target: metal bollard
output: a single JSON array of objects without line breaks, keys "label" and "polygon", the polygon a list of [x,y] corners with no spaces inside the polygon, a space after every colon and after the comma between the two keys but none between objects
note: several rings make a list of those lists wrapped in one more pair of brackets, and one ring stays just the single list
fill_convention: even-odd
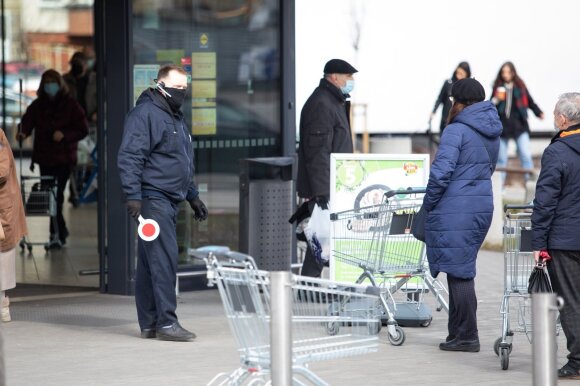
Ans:
[{"label": "metal bollard", "polygon": [[288,271],[270,272],[271,290],[271,322],[270,326],[271,378],[273,386],[292,386],[292,289],[291,282],[292,274]]},{"label": "metal bollard", "polygon": [[532,314],[533,336],[532,348],[533,368],[533,386],[556,386],[557,382],[556,353],[556,313],[561,306],[562,302],[561,298],[557,299],[555,293],[536,293],[531,295],[532,299]]}]

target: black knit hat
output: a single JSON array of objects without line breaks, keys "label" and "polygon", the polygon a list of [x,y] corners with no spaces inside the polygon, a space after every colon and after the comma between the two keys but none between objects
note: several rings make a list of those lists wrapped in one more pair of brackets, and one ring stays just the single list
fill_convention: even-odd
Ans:
[{"label": "black knit hat", "polygon": [[476,80],[472,78],[466,78],[453,83],[451,94],[455,101],[462,103],[471,103],[483,101],[485,98],[485,91],[482,85]]},{"label": "black knit hat", "polygon": [[324,74],[331,74],[335,73],[340,74],[353,74],[359,72],[354,67],[347,62],[343,60],[339,59],[332,59],[325,64],[324,70]]}]

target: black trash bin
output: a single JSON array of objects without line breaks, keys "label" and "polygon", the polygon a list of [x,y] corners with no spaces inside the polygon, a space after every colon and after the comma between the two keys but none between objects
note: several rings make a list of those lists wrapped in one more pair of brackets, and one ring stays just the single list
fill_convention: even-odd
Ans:
[{"label": "black trash bin", "polygon": [[240,195],[239,250],[254,257],[259,268],[270,271],[283,270],[290,270],[291,263],[296,261],[296,243],[292,226],[288,221],[294,212],[296,205],[295,183],[296,179],[296,162],[295,157],[271,157],[267,158],[258,158],[244,159],[240,161]]}]

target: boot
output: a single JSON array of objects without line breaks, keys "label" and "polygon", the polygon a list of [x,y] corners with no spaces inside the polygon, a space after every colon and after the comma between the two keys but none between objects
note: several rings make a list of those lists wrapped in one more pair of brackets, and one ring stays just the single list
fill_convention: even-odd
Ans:
[{"label": "boot", "polygon": [[9,303],[10,305],[9,298],[6,296],[2,298],[1,305],[1,318],[2,322],[10,322],[11,318],[9,308]]}]

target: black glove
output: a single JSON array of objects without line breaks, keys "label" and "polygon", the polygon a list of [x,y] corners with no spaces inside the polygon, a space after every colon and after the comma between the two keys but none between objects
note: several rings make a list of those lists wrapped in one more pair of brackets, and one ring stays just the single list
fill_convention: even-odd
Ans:
[{"label": "black glove", "polygon": [[321,209],[326,210],[328,209],[328,203],[329,199],[324,196],[318,196],[314,198],[316,203]]},{"label": "black glove", "polygon": [[207,208],[204,203],[203,203],[199,197],[193,198],[189,203],[194,213],[194,219],[199,220],[197,221],[202,221],[206,220],[208,216],[208,212]]},{"label": "black glove", "polygon": [[139,200],[128,200],[127,203],[127,207],[129,215],[135,219],[137,219],[138,218],[141,212],[141,201]]}]

